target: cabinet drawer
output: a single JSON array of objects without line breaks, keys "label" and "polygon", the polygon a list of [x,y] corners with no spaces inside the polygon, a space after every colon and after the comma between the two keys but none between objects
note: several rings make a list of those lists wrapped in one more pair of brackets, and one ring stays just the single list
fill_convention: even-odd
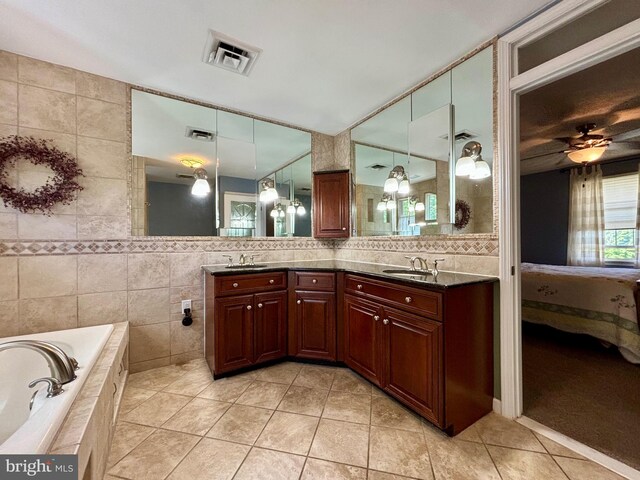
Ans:
[{"label": "cabinet drawer", "polygon": [[286,276],[285,272],[270,272],[272,273],[251,274],[247,274],[228,276],[219,276],[215,278],[215,296],[224,296],[247,293],[256,293],[266,291],[279,290],[286,289],[287,285]]},{"label": "cabinet drawer", "polygon": [[347,292],[360,295],[428,317],[437,320],[442,321],[442,294],[430,291],[353,275],[347,274],[345,277],[345,288]]},{"label": "cabinet drawer", "polygon": [[298,290],[335,291],[335,273],[321,272],[295,272],[294,276],[295,280],[295,289]]}]

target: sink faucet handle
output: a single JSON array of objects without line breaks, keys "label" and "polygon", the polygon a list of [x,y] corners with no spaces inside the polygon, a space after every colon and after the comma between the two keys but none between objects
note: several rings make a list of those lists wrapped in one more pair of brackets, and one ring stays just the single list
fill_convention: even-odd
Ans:
[{"label": "sink faucet handle", "polygon": [[420,269],[425,272],[429,270],[428,265],[428,263],[426,259],[422,257],[417,257],[417,261],[418,261],[420,265]]},{"label": "sink faucet handle", "polygon": [[249,264],[251,265],[255,265],[254,259],[257,258],[259,258],[259,255],[253,254],[249,256],[250,262]]},{"label": "sink faucet handle", "polygon": [[47,398],[55,397],[63,392],[64,390],[59,380],[53,377],[44,377],[35,380],[29,383],[29,388],[33,388],[39,383],[43,382],[47,383]]},{"label": "sink faucet handle", "polygon": [[437,275],[438,273],[438,263],[444,262],[446,260],[442,258],[439,259],[435,259],[434,262],[434,267],[433,271],[434,275]]},{"label": "sink faucet handle", "polygon": [[232,255],[224,254],[221,256],[228,258],[228,266],[232,266],[233,264],[233,257]]}]

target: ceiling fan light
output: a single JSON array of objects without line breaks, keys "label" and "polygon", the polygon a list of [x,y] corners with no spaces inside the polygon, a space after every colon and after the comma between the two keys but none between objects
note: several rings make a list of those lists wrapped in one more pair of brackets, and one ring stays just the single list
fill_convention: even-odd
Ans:
[{"label": "ceiling fan light", "polygon": [[602,146],[596,147],[585,148],[568,152],[568,156],[570,160],[576,163],[587,163],[591,162],[596,161],[602,157],[605,152],[607,148],[606,146]]},{"label": "ceiling fan light", "polygon": [[455,176],[467,176],[474,172],[475,168],[475,161],[473,157],[466,156],[458,159],[456,163]]},{"label": "ceiling fan light", "polygon": [[475,167],[469,176],[470,179],[482,179],[491,176],[491,171],[489,165],[483,160],[479,160],[475,163]]}]

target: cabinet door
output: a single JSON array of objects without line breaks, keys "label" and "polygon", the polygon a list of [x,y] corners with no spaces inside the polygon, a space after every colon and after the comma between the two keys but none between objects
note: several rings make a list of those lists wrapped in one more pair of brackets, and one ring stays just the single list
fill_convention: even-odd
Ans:
[{"label": "cabinet door", "polygon": [[253,361],[253,295],[246,295],[215,299],[215,354],[215,373],[220,374],[251,365]]},{"label": "cabinet door", "polygon": [[287,294],[285,290],[280,292],[255,294],[254,333],[254,363],[259,363],[280,358],[286,356],[286,314]]},{"label": "cabinet door", "polygon": [[379,386],[381,385],[381,355],[383,346],[380,337],[382,324],[378,306],[371,302],[349,295],[344,295],[345,363],[355,371]]},{"label": "cabinet door", "polygon": [[441,323],[390,308],[384,307],[383,312],[385,359],[384,389],[391,394],[410,406],[436,424],[441,426],[442,416],[442,333]]},{"label": "cabinet door", "polygon": [[313,212],[314,234],[315,238],[349,238],[350,201],[349,196],[350,186],[349,171],[340,172],[315,173],[313,189]]},{"label": "cabinet door", "polygon": [[306,358],[320,359],[336,361],[336,297],[335,293],[321,292],[296,291],[295,331],[297,339],[295,356]]}]

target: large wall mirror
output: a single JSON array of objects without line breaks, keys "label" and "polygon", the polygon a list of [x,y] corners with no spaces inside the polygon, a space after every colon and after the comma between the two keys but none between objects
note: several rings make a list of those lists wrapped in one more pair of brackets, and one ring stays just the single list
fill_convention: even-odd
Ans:
[{"label": "large wall mirror", "polygon": [[436,234],[493,233],[493,47],[488,47],[354,128],[351,132],[355,155],[355,233],[359,236],[407,236]]},{"label": "large wall mirror", "polygon": [[311,135],[307,132],[233,113],[133,89],[131,97],[132,127],[132,170],[131,193],[132,234],[154,236],[205,236],[274,237],[311,236]]}]

